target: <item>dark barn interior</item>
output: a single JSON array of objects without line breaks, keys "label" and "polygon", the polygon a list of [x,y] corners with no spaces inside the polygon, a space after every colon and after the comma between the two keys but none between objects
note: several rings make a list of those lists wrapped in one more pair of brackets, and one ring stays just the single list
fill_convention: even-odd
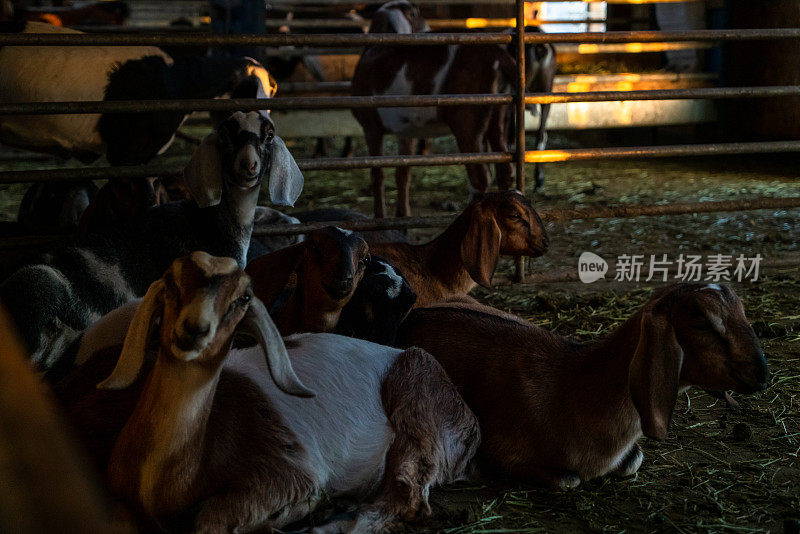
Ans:
[{"label": "dark barn interior", "polygon": [[345,0],[0,0],[0,532],[653,532],[800,533],[800,228],[800,66],[800,2],[790,0],[599,1],[439,0],[368,2]]}]

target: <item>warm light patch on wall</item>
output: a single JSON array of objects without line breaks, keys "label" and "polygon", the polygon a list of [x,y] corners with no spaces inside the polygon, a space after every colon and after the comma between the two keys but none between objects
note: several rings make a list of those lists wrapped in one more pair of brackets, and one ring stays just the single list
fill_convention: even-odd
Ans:
[{"label": "warm light patch on wall", "polygon": [[620,101],[615,103],[614,117],[619,125],[630,125],[633,121],[633,112],[635,103],[630,101]]},{"label": "warm light patch on wall", "polygon": [[587,102],[575,102],[573,103],[567,103],[567,116],[569,124],[580,127],[585,127],[589,125],[590,121],[590,115],[591,103]]},{"label": "warm light patch on wall", "polygon": [[[465,27],[470,29],[492,27],[515,27],[516,23],[516,19],[513,18],[509,19],[498,19],[476,18],[467,18],[465,21]],[[540,21],[533,19],[526,19],[525,24],[527,26],[536,26],[540,25]]]},{"label": "warm light patch on wall", "polygon": [[571,154],[567,152],[558,150],[546,150],[542,151],[526,151],[525,156],[525,163],[536,163],[557,162],[566,161],[571,159]]},{"label": "warm light patch on wall", "polygon": [[676,50],[687,50],[707,48],[711,47],[712,43],[682,42],[656,42],[640,43],[619,43],[597,44],[586,43],[576,45],[561,45],[561,51],[573,52],[576,51],[580,54],[620,53],[643,53],[660,52]]},{"label": "warm light patch on wall", "polygon": [[571,82],[567,84],[567,92],[574,93],[580,93],[589,92],[591,88],[591,82]]}]

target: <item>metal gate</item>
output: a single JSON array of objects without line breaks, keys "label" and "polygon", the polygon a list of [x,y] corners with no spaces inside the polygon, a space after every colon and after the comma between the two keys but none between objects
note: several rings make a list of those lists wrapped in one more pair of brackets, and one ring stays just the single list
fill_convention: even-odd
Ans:
[{"label": "metal gate", "polygon": [[[525,150],[524,110],[526,104],[685,99],[766,98],[800,95],[800,86],[782,86],[619,91],[532,93],[525,93],[525,43],[570,43],[579,44],[715,42],[790,39],[800,39],[800,28],[673,31],[627,31],[525,34],[524,1],[516,0],[515,33],[504,33],[343,34],[234,36],[173,34],[0,34],[0,46],[226,46],[237,45],[268,46],[358,47],[383,44],[392,46],[497,44],[517,46],[517,76],[514,94],[474,94],[427,96],[298,96],[275,99],[106,101],[98,102],[44,102],[0,104],[0,115],[24,115],[176,111],[223,111],[271,109],[336,109],[362,107],[405,107],[471,105],[513,105],[516,113],[516,153],[484,153],[304,159],[296,161],[302,170],[351,169],[373,167],[456,165],[483,163],[514,162],[516,166],[517,189],[525,191],[525,163],[677,156],[791,152],[800,152],[800,141],[698,144],[529,151]],[[619,206],[540,210],[543,221],[681,214],[800,207],[800,197],[777,198],[760,197],[730,201],[673,203],[669,205],[628,204]],[[147,165],[135,167],[88,168],[0,172],[0,183],[16,183],[145,177],[180,171],[183,167]],[[361,231],[445,226],[453,219],[448,216],[392,218],[359,222],[341,221],[283,226],[256,227],[254,235],[292,235],[330,224]],[[46,235],[0,240],[0,248],[21,246],[47,240]]]}]

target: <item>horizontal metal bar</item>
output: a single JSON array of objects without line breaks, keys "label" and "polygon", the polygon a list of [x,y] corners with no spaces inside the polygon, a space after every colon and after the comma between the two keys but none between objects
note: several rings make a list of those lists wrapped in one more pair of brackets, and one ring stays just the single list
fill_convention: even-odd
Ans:
[{"label": "horizontal metal bar", "polygon": [[[666,204],[595,206],[580,208],[548,208],[536,209],[544,222],[606,218],[629,218],[643,216],[658,216],[716,212],[743,211],[766,209],[782,209],[800,207],[800,197],[787,197],[781,198],[762,197],[758,198],[728,201],[688,202]],[[435,228],[447,226],[454,220],[455,216],[432,216],[430,217],[419,217],[376,219],[361,221],[337,221],[306,223],[297,225],[281,225],[259,226],[254,229],[253,235],[262,236],[296,235],[307,233],[316,229],[328,226],[336,226],[357,231],[376,231],[396,229],[423,228]]]},{"label": "horizontal metal bar", "polygon": [[513,161],[513,156],[509,153],[489,152],[485,153],[441,154],[418,156],[377,156],[342,158],[322,158],[298,160],[298,166],[303,170],[309,171],[324,170],[341,170],[375,167],[414,166],[440,166],[485,163],[483,164],[504,163]]},{"label": "horizontal metal bar", "polygon": [[[297,159],[299,169],[306,171],[325,170],[339,170],[374,167],[393,167],[402,165],[429,166],[461,165],[467,163],[500,163],[513,161],[510,153],[465,153],[463,154],[442,154],[419,156],[381,156],[369,157]],[[145,165],[125,167],[98,167],[46,169],[18,171],[0,171],[0,184],[21,183],[97,180],[125,178],[139,178],[171,174],[183,171],[184,165]]]},{"label": "horizontal metal bar", "polygon": [[388,45],[439,45],[462,44],[508,44],[511,39],[511,35],[498,33],[437,33],[415,34],[280,34],[258,35],[206,35],[190,34],[186,35],[158,34],[27,34],[0,34],[0,46],[195,46],[200,45],[221,46],[363,46],[383,44]]},{"label": "horizontal metal bar", "polygon": [[656,146],[620,147],[532,151],[526,151],[526,162],[533,163],[558,162],[580,160],[601,160],[687,156],[727,155],[761,153],[800,152],[800,141],[779,141],[775,142],[758,142],[707,144],[672,145]]},{"label": "horizontal metal bar", "polygon": [[[692,202],[642,205],[638,204],[606,206],[592,206],[581,208],[542,208],[537,210],[543,221],[552,222],[606,218],[630,218],[644,216],[669,216],[700,213],[762,210],[763,209],[786,209],[800,207],[800,197],[785,197],[781,198],[762,197],[758,198],[726,201]],[[328,226],[335,226],[363,232],[417,228],[438,228],[448,226],[456,217],[442,216],[372,219],[361,221],[336,221],[305,223],[294,225],[280,225],[258,226],[253,230],[253,235],[259,237],[304,234],[314,230]],[[64,235],[36,235],[0,239],[0,250],[49,243],[61,239]]]},{"label": "horizontal metal bar", "polygon": [[[644,216],[671,216],[687,214],[775,209],[786,209],[800,207],[800,197],[767,198],[767,197],[729,201],[689,202],[668,204],[597,206],[581,208],[543,208],[537,210],[544,222],[551,222],[605,218],[630,218]],[[453,216],[433,216],[383,219],[373,219],[362,221],[339,221],[319,222],[290,225],[257,226],[253,231],[254,236],[259,237],[303,234],[327,226],[335,226],[363,232],[396,229],[425,228],[438,228],[447,226],[456,218]],[[53,243],[64,235],[36,235],[0,239],[0,250]]]},{"label": "horizontal metal bar", "polygon": [[412,107],[433,106],[510,104],[513,96],[504,94],[474,94],[468,95],[351,96],[288,97],[268,99],[202,99],[168,100],[110,101],[33,102],[0,104],[0,115],[34,115],[100,113],[131,113],[213,111],[245,111],[269,109],[342,109],[368,107]]},{"label": "horizontal metal bar", "polygon": [[[281,34],[259,35],[178,35],[158,34],[154,35],[102,34],[42,34],[24,33],[0,34],[0,46],[191,46],[200,45],[223,46],[338,46],[399,45],[409,46],[424,45],[479,44],[510,44],[512,36],[506,33],[469,32],[464,33],[384,34]],[[791,39],[800,38],[800,28],[779,28],[775,29],[742,29],[696,30],[666,32],[658,31],[626,31],[559,33],[528,33],[525,37],[525,43],[614,43],[637,42],[724,41]]]},{"label": "horizontal metal bar", "polygon": [[[245,111],[265,109],[280,110],[319,109],[341,109],[379,107],[409,107],[475,105],[505,105],[514,102],[511,94],[465,94],[461,95],[409,95],[281,97],[270,99],[211,99],[111,101],[33,102],[0,104],[0,115],[32,115],[98,113],[139,113],[207,111]],[[530,93],[525,97],[526,104],[549,104],[556,103],[646,100],[757,98],[792,96],[800,96],[800,86],[767,86],[763,87],[703,88],[656,90],[574,92],[544,93]]]},{"label": "horizontal metal bar", "polygon": [[141,178],[171,174],[183,171],[185,164],[168,166],[156,165],[147,165],[123,167],[90,167],[43,169],[20,171],[0,171],[0,184],[20,183],[69,182],[89,180],[99,180],[129,178]]},{"label": "horizontal metal bar", "polygon": [[[800,141],[777,141],[773,142],[673,145],[646,147],[624,147],[526,151],[526,162],[560,162],[574,160],[598,160],[663,157],[761,153],[800,152]],[[462,165],[469,163],[503,163],[515,161],[511,153],[490,152],[486,153],[444,154],[417,156],[376,156],[345,158],[319,158],[296,160],[300,169],[306,171],[331,170],[344,170],[374,167]],[[183,165],[173,165],[167,166],[152,165],[125,167],[94,167],[67,169],[48,169],[21,171],[0,171],[0,184],[17,183],[71,181],[147,177],[174,173],[183,170]]]},{"label": "horizontal metal bar", "polygon": [[[357,20],[328,18],[304,19],[268,18],[265,23],[267,28],[306,28],[319,29],[342,28],[351,29],[368,28],[370,24],[370,19]],[[485,18],[469,17],[460,19],[425,19],[431,28],[453,29],[470,28],[506,28],[515,26],[515,18]],[[525,20],[526,26],[541,26],[555,24],[583,24],[606,23],[606,18],[596,18],[579,20],[571,19],[550,20],[530,19]]]},{"label": "horizontal metal bar", "polygon": [[711,99],[750,98],[762,98],[792,96],[800,96],[800,86],[766,86],[762,87],[700,88],[657,90],[568,92],[548,93],[527,93],[525,99],[525,104],[544,104],[582,102],[626,101],[637,100]]}]

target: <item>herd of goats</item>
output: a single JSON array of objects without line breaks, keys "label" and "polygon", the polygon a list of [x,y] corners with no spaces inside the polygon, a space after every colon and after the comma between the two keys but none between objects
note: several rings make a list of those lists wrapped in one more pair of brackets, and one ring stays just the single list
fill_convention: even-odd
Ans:
[{"label": "herd of goats", "polygon": [[[243,532],[265,527],[283,528],[303,519],[327,498],[354,497],[361,503],[356,511],[321,522],[312,532],[382,532],[429,515],[430,488],[475,476],[510,477],[565,490],[602,475],[631,476],[643,463],[639,437],[665,438],[679,391],[694,385],[715,392],[753,393],[766,387],[768,365],[737,294],[723,285],[684,283],[657,289],[646,304],[605,339],[582,345],[467,296],[477,284],[489,287],[500,255],[539,257],[549,248],[545,228],[527,198],[510,188],[510,174],[497,173],[499,192],[489,192],[486,169],[469,171],[476,196],[447,229],[427,244],[412,244],[399,232],[356,233],[328,226],[296,239],[255,237],[253,227],[274,222],[331,220],[324,210],[287,215],[257,204],[263,186],[274,205],[293,205],[303,189],[303,176],[266,111],[211,116],[215,130],[198,145],[182,175],[161,182],[111,181],[92,197],[34,185],[22,209],[35,219],[35,205],[47,205],[41,216],[70,219],[81,229],[33,257],[4,256],[0,299],[14,319],[36,367],[51,384],[76,433],[109,487],[141,528],[201,532]],[[194,60],[171,58],[155,47],[0,47],[0,93],[7,101],[153,98],[270,97],[276,88],[265,69],[249,59]],[[92,160],[103,154],[113,166],[147,161],[169,144],[184,115],[146,113],[2,118],[3,142]],[[437,91],[457,79],[483,83],[497,79],[468,67],[479,58],[500,69],[504,48],[473,47],[473,52],[445,46],[424,59],[442,63],[459,75],[418,79],[406,67],[420,51],[380,59],[381,50],[371,50],[379,64],[363,82],[424,95],[421,83]],[[363,110],[361,124],[374,126],[375,138],[425,123],[424,110]],[[478,144],[488,124],[503,124],[501,113],[488,108],[444,119],[464,150],[475,151],[459,128],[479,128]],[[410,3],[394,1],[385,11],[401,32]],[[72,31],[27,22],[16,31]],[[91,66],[119,63],[110,77]]]}]

